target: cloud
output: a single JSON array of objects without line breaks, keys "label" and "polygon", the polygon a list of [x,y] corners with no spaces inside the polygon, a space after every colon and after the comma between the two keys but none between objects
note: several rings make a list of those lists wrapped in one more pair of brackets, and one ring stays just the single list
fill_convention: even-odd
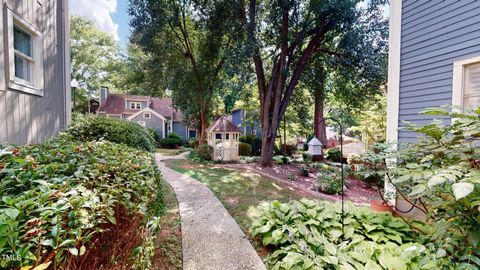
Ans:
[{"label": "cloud", "polygon": [[119,40],[118,31],[118,24],[114,23],[112,17],[112,13],[115,13],[117,8],[117,0],[76,0],[74,1],[70,1],[70,13],[74,15],[78,15],[87,17],[93,20],[101,30],[111,34],[117,41]]}]

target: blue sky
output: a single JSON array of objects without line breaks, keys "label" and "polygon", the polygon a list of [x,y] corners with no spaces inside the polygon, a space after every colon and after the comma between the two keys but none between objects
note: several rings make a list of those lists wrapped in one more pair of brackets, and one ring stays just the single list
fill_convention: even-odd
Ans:
[{"label": "blue sky", "polygon": [[100,29],[111,34],[116,39],[120,46],[124,47],[127,43],[130,32],[129,27],[129,19],[127,11],[128,9],[128,0],[77,0],[73,1],[70,1],[70,14],[79,15],[87,17],[93,20]]}]

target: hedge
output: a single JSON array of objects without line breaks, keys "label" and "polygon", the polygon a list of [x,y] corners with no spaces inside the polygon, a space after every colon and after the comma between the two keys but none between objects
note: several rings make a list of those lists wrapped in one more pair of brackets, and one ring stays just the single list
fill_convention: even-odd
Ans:
[{"label": "hedge", "polygon": [[[122,217],[121,213],[136,216],[145,216],[144,221],[145,229],[149,219],[160,212],[157,205],[153,215],[149,210],[153,202],[162,202],[160,189],[161,176],[152,154],[122,145],[106,141],[79,142],[73,140],[71,136],[64,134],[58,138],[38,145],[0,148],[0,234],[0,254],[15,255],[20,260],[0,260],[0,268],[15,268],[34,265],[46,266],[55,264],[57,268],[63,269],[93,248],[93,239],[107,232],[106,228],[117,222],[116,217]],[[95,119],[89,117],[87,123],[97,123]],[[102,119],[101,123],[114,123]],[[146,241],[152,238],[141,236]]]},{"label": "hedge", "polygon": [[240,142],[239,145],[239,155],[242,156],[252,156],[252,146],[249,144]]},{"label": "hedge", "polygon": [[88,142],[102,139],[117,143],[123,144],[138,149],[153,152],[156,148],[156,142],[147,129],[137,124],[123,120],[93,115],[88,116],[76,114],[73,120],[73,124],[68,128],[67,133],[71,134],[75,139]]}]

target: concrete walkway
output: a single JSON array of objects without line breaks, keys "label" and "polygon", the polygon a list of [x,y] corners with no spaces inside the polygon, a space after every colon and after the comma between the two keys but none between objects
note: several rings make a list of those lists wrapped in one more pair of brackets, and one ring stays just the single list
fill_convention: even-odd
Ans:
[{"label": "concrete walkway", "polygon": [[238,225],[216,197],[207,186],[186,175],[177,172],[165,166],[161,161],[169,159],[180,159],[184,158],[186,154],[173,157],[162,156],[157,153],[156,157],[164,178],[173,188],[177,197],[181,217],[183,256],[183,269],[188,270],[233,270],[266,269],[262,261]]}]

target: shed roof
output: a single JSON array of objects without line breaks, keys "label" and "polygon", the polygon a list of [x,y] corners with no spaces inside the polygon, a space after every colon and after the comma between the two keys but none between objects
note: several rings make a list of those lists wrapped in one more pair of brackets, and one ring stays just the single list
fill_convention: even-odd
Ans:
[{"label": "shed roof", "polygon": [[240,133],[240,129],[236,126],[230,121],[228,116],[222,116],[209,126],[206,131],[209,132],[235,132]]}]

